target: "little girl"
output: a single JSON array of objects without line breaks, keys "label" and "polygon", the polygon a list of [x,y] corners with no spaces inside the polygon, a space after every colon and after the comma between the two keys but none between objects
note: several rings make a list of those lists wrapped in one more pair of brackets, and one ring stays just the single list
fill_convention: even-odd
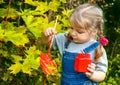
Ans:
[{"label": "little girl", "polygon": [[[69,32],[57,34],[54,37],[53,43],[53,47],[56,51],[58,49],[61,55],[62,63],[62,68],[61,81],[61,85],[98,85],[98,81],[99,82],[105,79],[106,74],[108,66],[108,63],[106,53],[102,45],[103,44],[100,44],[96,47],[91,47],[94,43],[98,42],[95,38],[100,39],[101,36],[103,36],[103,15],[102,10],[98,7],[94,5],[86,3],[85,4],[78,6],[72,13],[69,19],[69,20],[71,27]],[[77,72],[74,68],[75,59],[78,53],[86,53],[82,51],[89,46],[89,50],[88,52],[90,55],[91,60],[92,58],[92,63],[88,65],[87,70],[89,71],[87,72]],[[45,38],[44,38],[46,42],[49,42],[52,36],[56,33],[54,29],[53,28],[49,28],[45,30],[43,34],[44,34]]]}]

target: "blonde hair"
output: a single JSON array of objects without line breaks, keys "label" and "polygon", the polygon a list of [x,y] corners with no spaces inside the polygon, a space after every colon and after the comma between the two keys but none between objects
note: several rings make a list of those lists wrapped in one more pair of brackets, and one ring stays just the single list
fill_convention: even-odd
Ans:
[{"label": "blonde hair", "polygon": [[[103,33],[103,26],[104,22],[103,17],[103,13],[102,9],[97,6],[92,4],[87,3],[82,5],[81,5],[76,8],[72,13],[69,19],[69,20],[71,27],[76,28],[84,29],[88,31],[89,32],[92,30],[97,29],[98,31],[97,36],[98,36],[100,37]],[[102,51],[102,45],[100,45],[100,47],[99,45],[95,51],[95,58],[94,58],[97,62],[98,60],[101,56],[103,52]],[[70,35],[67,36],[70,37]]]}]

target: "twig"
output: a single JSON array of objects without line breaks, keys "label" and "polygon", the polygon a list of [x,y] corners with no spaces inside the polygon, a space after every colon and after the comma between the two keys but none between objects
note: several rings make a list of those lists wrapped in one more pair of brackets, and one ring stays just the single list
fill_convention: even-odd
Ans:
[{"label": "twig", "polygon": [[[51,39],[50,42],[48,50],[48,54],[50,55],[50,52],[52,45],[54,37],[55,34],[54,34]],[[57,16],[54,27],[55,30],[56,28],[57,23],[58,19],[58,16]]]}]

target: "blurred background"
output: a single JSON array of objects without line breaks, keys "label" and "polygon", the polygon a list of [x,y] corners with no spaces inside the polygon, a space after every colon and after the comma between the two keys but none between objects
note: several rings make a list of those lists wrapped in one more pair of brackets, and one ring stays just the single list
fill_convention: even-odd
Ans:
[{"label": "blurred background", "polygon": [[44,75],[41,70],[40,61],[40,56],[39,56],[41,52],[47,52],[48,49],[47,46],[43,45],[41,42],[42,31],[48,27],[52,27],[54,26],[56,17],[58,16],[58,20],[57,27],[56,29],[58,33],[68,31],[70,26],[68,20],[70,14],[74,8],[81,4],[89,2],[89,3],[93,3],[98,5],[103,9],[104,15],[104,19],[105,23],[104,28],[104,34],[109,41],[109,43],[105,48],[107,52],[109,64],[109,66],[107,74],[106,79],[98,84],[101,85],[120,85],[120,54],[120,0],[0,0],[0,85],[60,85],[60,79],[61,67],[60,56],[58,52],[59,51],[51,51],[51,57],[56,61],[57,65],[57,72],[55,75],[49,76]]}]

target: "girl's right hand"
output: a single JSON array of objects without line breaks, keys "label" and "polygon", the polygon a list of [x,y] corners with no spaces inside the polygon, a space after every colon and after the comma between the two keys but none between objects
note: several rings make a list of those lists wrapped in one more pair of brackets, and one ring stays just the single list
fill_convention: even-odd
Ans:
[{"label": "girl's right hand", "polygon": [[53,36],[56,32],[54,28],[48,28],[43,32],[45,37],[49,37]]},{"label": "girl's right hand", "polygon": [[44,43],[48,43],[53,37],[56,32],[54,28],[49,27],[48,29],[47,27],[47,29],[43,31],[43,35],[42,42]]}]

